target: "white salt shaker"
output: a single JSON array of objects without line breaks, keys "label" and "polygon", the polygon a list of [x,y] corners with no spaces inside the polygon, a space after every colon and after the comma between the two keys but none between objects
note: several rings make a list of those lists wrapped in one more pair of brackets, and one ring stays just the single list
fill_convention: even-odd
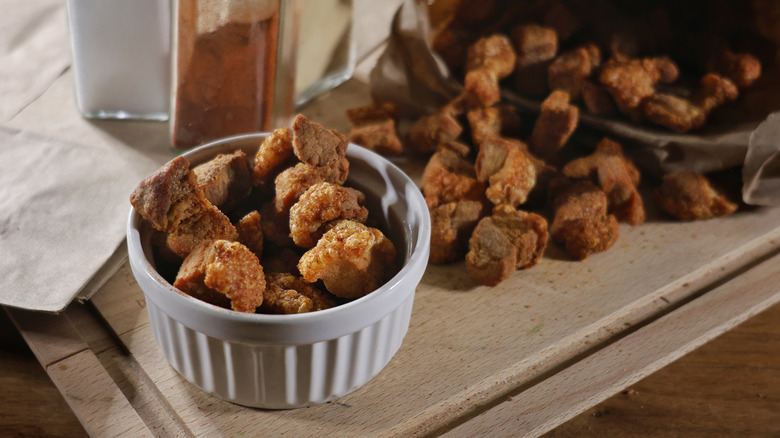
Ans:
[{"label": "white salt shaker", "polygon": [[67,5],[76,100],[79,110],[85,117],[103,119],[120,119],[167,120],[169,115],[170,77],[170,0],[68,0]]}]

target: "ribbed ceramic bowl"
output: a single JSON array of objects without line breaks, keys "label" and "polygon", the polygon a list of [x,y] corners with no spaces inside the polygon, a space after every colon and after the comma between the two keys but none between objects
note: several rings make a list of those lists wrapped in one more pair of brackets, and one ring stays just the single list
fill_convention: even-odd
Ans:
[{"label": "ribbed ceramic bowl", "polygon": [[[203,390],[228,401],[247,406],[275,409],[294,408],[325,402],[349,393],[362,386],[383,369],[400,347],[409,325],[415,290],[427,265],[430,236],[430,220],[424,200],[415,184],[399,169],[381,156],[351,143],[346,153],[351,165],[347,184],[365,192],[370,214],[382,222],[381,228],[395,244],[402,267],[390,281],[366,296],[334,308],[305,314],[287,315],[245,314],[213,306],[178,291],[155,270],[148,226],[132,208],[129,216],[127,236],[130,263],[136,279],[144,293],[155,339],[170,364],[189,381]],[[266,134],[249,134],[219,140],[188,152],[184,155],[194,166],[219,154],[241,148],[252,158]]]}]

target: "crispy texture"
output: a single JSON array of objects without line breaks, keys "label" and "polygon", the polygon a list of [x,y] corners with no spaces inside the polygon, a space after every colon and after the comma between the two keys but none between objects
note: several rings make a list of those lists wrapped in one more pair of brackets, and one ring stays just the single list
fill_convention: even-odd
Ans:
[{"label": "crispy texture", "polygon": [[436,151],[438,145],[443,142],[454,141],[459,137],[463,130],[457,119],[459,112],[457,105],[445,105],[434,113],[421,117],[414,122],[407,135],[407,144],[411,151],[420,154],[428,154]]},{"label": "crispy texture", "polygon": [[510,39],[504,35],[498,34],[488,36],[478,39],[475,43],[468,47],[467,54],[466,71],[483,70],[487,70],[492,72],[499,80],[508,77],[514,70],[516,65],[516,55]]},{"label": "crispy texture", "polygon": [[441,264],[450,263],[462,258],[467,251],[468,239],[477,223],[483,215],[484,207],[482,203],[474,201],[462,201],[443,204],[430,210],[431,220],[431,245],[429,261],[435,264]]},{"label": "crispy texture", "polygon": [[467,115],[473,144],[478,147],[486,140],[491,137],[502,136],[514,137],[518,136],[521,124],[521,120],[514,107],[506,105],[501,105],[487,108],[478,108],[468,111]]},{"label": "crispy texture", "polygon": [[661,186],[654,191],[654,202],[661,209],[676,218],[683,221],[702,220],[731,214],[737,210],[738,206],[727,198],[723,193],[714,188],[708,179],[703,175],[692,172],[677,172],[664,175]]},{"label": "crispy texture", "polygon": [[529,155],[524,145],[518,141],[511,141],[495,137],[483,143],[477,158],[475,166],[478,180],[488,182],[488,186],[485,192],[486,198],[496,205],[507,204],[516,207],[526,202],[529,194],[536,184],[537,168],[534,162]]},{"label": "crispy texture", "polygon": [[662,126],[677,132],[684,133],[702,127],[706,121],[706,114],[701,107],[695,105],[687,99],[670,94],[658,93],[646,98],[642,104],[642,111],[645,118],[651,123]]},{"label": "crispy texture", "polygon": [[433,208],[441,204],[463,200],[472,200],[484,203],[486,185],[476,179],[474,166],[468,161],[447,149],[442,149],[431,156],[422,174],[420,185],[429,208]]},{"label": "crispy texture", "polygon": [[509,34],[514,46],[517,56],[517,66],[515,72],[515,83],[518,93],[524,96],[535,97],[543,95],[547,92],[547,68],[557,53],[558,49],[558,35],[553,28],[530,24],[513,27]]},{"label": "crispy texture", "polygon": [[324,234],[315,247],[309,250],[301,257],[298,267],[305,281],[312,283],[318,280],[322,280],[327,290],[338,297],[351,299],[363,296],[379,287],[395,273],[394,261],[396,253],[393,243],[378,230],[353,221],[344,220],[338,222]]},{"label": "crispy texture", "polygon": [[238,235],[238,241],[251,250],[258,258],[262,257],[264,241],[262,227],[262,219],[260,213],[255,210],[242,217],[235,225]]},{"label": "crispy texture", "polygon": [[253,183],[257,186],[262,186],[271,184],[278,173],[283,169],[293,165],[295,161],[295,157],[292,144],[293,136],[292,132],[289,128],[283,127],[275,130],[265,139],[258,149],[253,162]]},{"label": "crispy texture", "polygon": [[284,314],[290,314],[312,312],[334,307],[337,303],[332,297],[321,291],[313,285],[306,282],[301,278],[287,272],[273,272],[266,275],[267,285],[264,295],[264,300],[260,309],[261,313]]},{"label": "crispy texture", "polygon": [[178,255],[183,258],[189,254],[202,242],[206,242],[220,239],[224,240],[233,241],[238,239],[238,233],[234,225],[230,222],[229,218],[213,205],[209,205],[204,211],[197,215],[192,216],[183,222],[172,232],[168,235],[166,243],[168,248]]},{"label": "crispy texture", "polygon": [[207,210],[209,205],[204,196],[197,186],[197,178],[189,169],[189,163],[184,157],[177,157],[164,165],[157,171],[142,181],[131,194],[130,201],[137,212],[145,219],[149,221],[156,230],[167,232],[172,232],[184,221]]},{"label": "crispy texture", "polygon": [[534,154],[544,159],[549,159],[555,156],[560,149],[564,146],[578,125],[579,113],[578,108],[570,103],[569,95],[565,91],[555,90],[542,102],[540,115],[535,123],[530,140],[530,144]]},{"label": "crispy texture", "polygon": [[197,183],[207,199],[214,205],[224,211],[228,212],[250,194],[252,186],[252,175],[246,155],[243,151],[238,150],[230,154],[220,154],[211,160],[196,166],[192,170],[197,178]]},{"label": "crispy texture", "polygon": [[354,126],[351,130],[348,138],[350,142],[363,146],[380,154],[387,155],[398,155],[404,153],[403,145],[398,135],[396,125],[396,121],[391,118],[387,118],[383,120],[379,120]]},{"label": "crispy texture", "polygon": [[488,107],[493,105],[499,102],[501,98],[499,84],[499,79],[494,71],[487,69],[469,70],[464,77],[464,89],[462,97],[466,104],[469,108]]},{"label": "crispy texture", "polygon": [[572,101],[576,101],[580,98],[584,83],[591,74],[601,64],[600,49],[594,43],[589,45],[576,48],[570,51],[557,56],[553,62],[549,65],[547,79],[550,90],[561,90],[565,91],[569,94]]},{"label": "crispy texture", "polygon": [[599,185],[608,197],[608,211],[620,219],[632,225],[639,225],[645,221],[645,211],[641,196],[637,188],[639,180],[639,171],[629,158],[624,154],[620,145],[613,141],[605,138],[600,143],[595,152],[591,155],[573,160],[565,165],[562,169],[563,175],[571,179],[587,179]]},{"label": "crispy texture", "polygon": [[718,107],[722,105],[727,101],[733,101],[738,97],[739,91],[736,84],[726,77],[713,73],[709,73],[702,77],[699,88],[692,98],[693,103],[699,107],[706,114],[708,114]]},{"label": "crispy texture", "polygon": [[333,220],[346,219],[365,223],[369,212],[362,204],[365,200],[365,195],[357,190],[325,182],[311,186],[299,199],[290,210],[290,235],[296,245],[305,248],[313,248],[324,232],[324,226]]},{"label": "crispy texture", "polygon": [[184,292],[217,305],[224,305],[224,299],[229,300],[231,309],[241,312],[254,313],[257,307],[261,305],[266,284],[264,273],[256,255],[240,243],[223,240],[217,240],[200,244],[184,261],[173,285]]},{"label": "crispy texture", "polygon": [[302,162],[315,167],[326,167],[335,166],[344,160],[348,143],[347,137],[335,130],[328,130],[319,124],[312,122],[300,113],[292,123],[293,141],[293,150],[296,157]]},{"label": "crispy texture", "polygon": [[338,164],[331,167],[327,166],[319,167],[312,166],[305,163],[299,163],[292,167],[285,170],[279,174],[275,180],[275,195],[274,202],[277,212],[287,214],[292,206],[307,189],[313,185],[322,182],[328,182],[340,185],[344,183],[348,175],[349,164],[347,159],[343,158]]},{"label": "crispy texture", "polygon": [[505,280],[517,269],[529,268],[537,264],[541,258],[546,247],[548,239],[547,223],[545,219],[537,214],[524,212],[507,205],[502,205],[494,208],[493,214],[480,220],[475,228],[469,241],[469,250],[465,258],[467,271],[474,280],[485,285],[494,286]]},{"label": "crispy texture", "polygon": [[600,83],[604,85],[613,98],[619,110],[635,121],[641,121],[643,117],[642,105],[643,101],[655,93],[655,85],[660,82],[669,83],[674,81],[680,73],[675,63],[666,57],[649,58],[622,60],[613,58],[605,63],[599,76]]},{"label": "crispy texture", "polygon": [[619,227],[615,216],[607,213],[607,197],[603,190],[587,180],[573,183],[564,179],[558,179],[551,183],[551,189],[554,199],[554,211],[553,220],[550,226],[550,233],[554,241],[563,246],[568,253],[578,260],[583,260],[591,254],[607,250],[614,244],[619,235]]}]

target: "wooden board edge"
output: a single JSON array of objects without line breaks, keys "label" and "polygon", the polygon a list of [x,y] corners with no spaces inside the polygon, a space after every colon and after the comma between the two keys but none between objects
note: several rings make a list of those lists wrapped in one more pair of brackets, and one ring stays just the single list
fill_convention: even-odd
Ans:
[{"label": "wooden board edge", "polygon": [[539,436],[631,385],[772,305],[780,301],[780,270],[776,269],[780,261],[780,255],[776,255],[737,277],[577,362],[531,387],[509,396],[501,403],[478,415],[436,431],[447,436]]}]

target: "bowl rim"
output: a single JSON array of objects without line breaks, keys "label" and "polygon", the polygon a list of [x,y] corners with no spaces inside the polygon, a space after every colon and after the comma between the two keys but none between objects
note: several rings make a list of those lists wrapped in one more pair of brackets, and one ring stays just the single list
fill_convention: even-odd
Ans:
[{"label": "bowl rim", "polygon": [[[127,226],[127,238],[128,254],[132,270],[147,299],[152,299],[158,307],[174,319],[195,330],[219,338],[234,341],[293,344],[309,343],[336,338],[363,329],[390,313],[415,291],[427,266],[430,248],[431,223],[427,207],[421,192],[410,178],[398,166],[376,153],[351,142],[347,149],[347,157],[351,160],[380,164],[386,173],[402,182],[403,194],[418,225],[416,234],[406,243],[411,247],[409,259],[390,280],[369,294],[330,309],[300,314],[275,314],[243,313],[219,307],[190,296],[176,289],[159,274],[147,258],[141,239],[141,217],[131,206]],[[270,133],[252,133],[227,137],[210,142],[181,154],[186,158],[203,155],[208,150],[224,148],[233,143],[255,140],[261,141]],[[228,324],[213,324],[215,319]],[[410,184],[416,190],[409,190]]]}]

